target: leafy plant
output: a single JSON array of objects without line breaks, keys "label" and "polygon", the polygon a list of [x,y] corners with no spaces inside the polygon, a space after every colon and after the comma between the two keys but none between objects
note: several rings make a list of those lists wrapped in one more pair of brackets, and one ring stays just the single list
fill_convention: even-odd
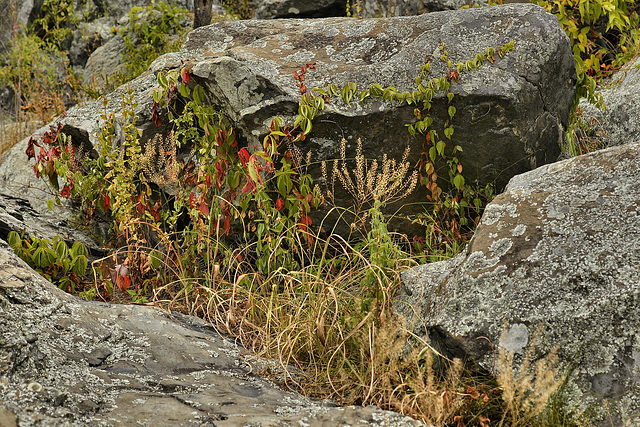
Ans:
[{"label": "leafy plant", "polygon": [[63,44],[69,40],[72,34],[74,26],[78,24],[79,20],[74,14],[75,0],[44,0],[40,9],[40,17],[34,21],[33,26],[32,33],[36,35],[48,46],[63,51]]},{"label": "leafy plant", "polygon": [[584,149],[578,136],[587,126],[581,119],[581,115],[577,110],[580,99],[585,98],[599,108],[604,108],[602,96],[596,92],[597,82],[610,75],[635,55],[640,48],[640,4],[635,0],[536,0],[534,2],[557,16],[562,27],[569,38],[572,47],[578,75],[571,121],[567,133],[568,144],[567,151],[573,155],[583,154]]},{"label": "leafy plant", "polygon": [[156,58],[168,52],[177,51],[180,47],[187,30],[186,25],[188,11],[178,6],[160,1],[153,1],[144,8],[136,6],[129,11],[130,31],[124,35],[126,51],[123,55],[127,75],[121,78],[120,83],[130,80],[143,73]]},{"label": "leafy plant", "polygon": [[52,241],[35,237],[27,238],[12,230],[8,235],[7,241],[16,254],[35,270],[61,289],[71,293],[75,292],[76,287],[84,277],[88,264],[88,252],[85,246],[79,242],[75,241],[70,249],[61,237],[55,236]]}]

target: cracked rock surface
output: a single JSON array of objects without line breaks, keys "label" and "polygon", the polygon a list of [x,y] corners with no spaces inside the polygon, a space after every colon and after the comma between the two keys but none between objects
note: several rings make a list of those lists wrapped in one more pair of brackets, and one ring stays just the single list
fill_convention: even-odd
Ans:
[{"label": "cracked rock surface", "polygon": [[487,370],[492,370],[499,347],[514,352],[520,359],[540,328],[541,337],[536,342],[537,356],[543,356],[557,346],[562,372],[575,363],[567,390],[569,407],[579,411],[590,409],[607,425],[639,425],[640,416],[640,142],[611,148],[545,166],[513,178],[504,192],[488,205],[473,238],[464,252],[449,260],[421,266],[406,274],[398,309],[413,323],[418,334],[429,338],[431,344],[450,356],[471,357]]},{"label": "cracked rock surface", "polygon": [[84,301],[59,290],[32,270],[14,254],[5,242],[0,241],[0,419],[1,426],[96,426],[129,425],[215,426],[364,425],[414,426],[422,424],[407,417],[375,408],[322,406],[295,393],[283,391],[273,383],[256,375],[251,366],[241,355],[242,349],[196,318],[162,311],[154,307],[113,305]]}]

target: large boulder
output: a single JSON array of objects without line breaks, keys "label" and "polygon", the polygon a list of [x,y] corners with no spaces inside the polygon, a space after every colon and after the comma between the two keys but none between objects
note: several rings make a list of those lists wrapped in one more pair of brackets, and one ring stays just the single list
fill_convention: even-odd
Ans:
[{"label": "large boulder", "polygon": [[[307,62],[316,62],[316,69],[306,71],[307,88],[326,87],[331,83],[341,87],[352,80],[361,90],[375,83],[407,91],[416,90],[415,78],[419,73],[427,55],[432,55],[432,76],[445,76],[448,68],[440,58],[440,42],[444,42],[450,60],[455,63],[474,59],[476,54],[515,41],[515,49],[501,59],[497,55],[494,64],[487,61],[477,71],[460,73],[458,83],[452,82],[453,105],[458,109],[453,122],[456,131],[452,139],[465,150],[460,156],[467,180],[504,187],[510,177],[556,160],[560,152],[575,90],[575,66],[568,40],[554,16],[535,5],[524,4],[426,14],[421,16],[365,20],[330,18],[314,20],[228,21],[200,28],[190,33],[181,51],[161,56],[151,66],[149,71],[130,83],[135,92],[140,127],[145,129],[146,138],[160,131],[151,121],[152,91],[156,86],[154,76],[160,71],[178,68],[188,63],[193,81],[203,86],[209,100],[227,115],[235,125],[242,142],[250,146],[260,146],[273,117],[279,116],[292,123],[297,113],[301,93],[292,74]],[[408,145],[412,148],[412,161],[416,161],[423,149],[424,139],[410,137],[404,124],[415,121],[414,106],[368,100],[348,106],[340,100],[335,99],[314,121],[312,133],[301,148],[312,153],[315,161],[339,157],[339,141],[344,137],[348,142],[347,157],[353,157],[357,138],[362,138],[365,157],[380,160],[385,155],[399,159]],[[69,110],[62,122],[78,143],[95,142],[104,109],[102,101]],[[443,124],[448,117],[445,94],[438,94],[432,110],[436,128],[442,136]],[[123,87],[109,96],[107,111],[117,110]],[[427,192],[423,187],[407,203],[424,204]],[[322,176],[318,161],[309,170],[316,180]],[[344,207],[352,204],[347,198],[336,201]]]},{"label": "large boulder", "polygon": [[63,292],[45,280],[14,255],[5,242],[0,241],[0,426],[49,426],[170,425],[277,425],[281,426],[318,425],[374,425],[417,426],[422,424],[402,415],[371,407],[338,407],[308,400],[298,394],[281,390],[273,383],[257,376],[243,349],[220,335],[206,323],[195,318],[164,311],[154,307],[113,305],[84,301]]},{"label": "large boulder", "polygon": [[[567,395],[570,408],[580,412],[589,408],[601,419],[611,419],[606,425],[637,425],[640,421],[639,373],[640,369],[640,201],[640,142],[601,151],[548,165],[513,178],[504,192],[488,205],[473,238],[464,252],[450,260],[421,266],[404,275],[404,285],[398,301],[398,311],[408,318],[419,335],[426,335],[433,346],[452,356],[473,358],[488,371],[493,368],[498,348],[514,351],[521,356],[541,326],[541,338],[535,343],[539,357],[557,347],[561,363],[560,373],[570,373]],[[604,398],[608,401],[609,414],[605,412]],[[503,335],[505,322],[509,325]]]},{"label": "large boulder", "polygon": [[587,137],[597,144],[612,146],[640,141],[640,56],[627,64],[610,78],[604,82],[598,92],[602,95],[606,109],[600,110],[584,100],[580,103],[583,119],[593,129]]},{"label": "large boulder", "polygon": [[[301,94],[292,73],[308,62],[316,62],[316,69],[306,72],[306,86],[326,88],[331,82],[342,88],[350,80],[362,89],[376,83],[403,91],[416,90],[415,81],[427,55],[432,55],[432,75],[446,76],[446,64],[440,60],[440,41],[445,42],[449,60],[455,63],[474,59],[475,54],[515,41],[515,49],[503,58],[484,65],[475,72],[460,74],[459,83],[451,84],[457,113],[454,119],[455,141],[464,148],[461,159],[469,179],[504,187],[510,177],[557,159],[568,120],[575,84],[575,66],[568,40],[554,16],[533,5],[511,5],[498,7],[427,14],[419,16],[357,21],[347,18],[329,18],[322,20],[290,20],[225,22],[190,32],[181,52],[183,58],[193,58],[192,69],[194,80],[205,87],[213,99],[236,124],[250,145],[260,144],[273,117],[278,115],[293,121]],[[409,136],[404,124],[414,122],[414,106],[370,101],[349,107],[341,101],[334,101],[314,122],[313,132],[303,148],[321,159],[338,157],[338,142],[343,136],[352,143],[361,137],[367,158],[382,158],[383,153],[399,159],[407,145],[412,146],[415,159],[421,153],[423,140]],[[440,94],[432,111],[440,135],[447,116],[444,94]]]}]

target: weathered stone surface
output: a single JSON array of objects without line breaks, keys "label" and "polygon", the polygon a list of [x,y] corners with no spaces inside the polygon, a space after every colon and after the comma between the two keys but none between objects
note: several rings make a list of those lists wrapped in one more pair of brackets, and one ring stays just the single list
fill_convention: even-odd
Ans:
[{"label": "weathered stone surface", "polygon": [[[499,7],[444,12],[411,17],[353,21],[347,18],[333,18],[322,20],[296,20],[225,22],[191,32],[182,50],[183,57],[195,59],[192,71],[195,80],[205,86],[213,97],[243,132],[250,145],[259,144],[272,117],[278,114],[290,119],[297,110],[300,93],[291,74],[306,62],[317,62],[317,69],[306,72],[306,87],[327,87],[331,82],[341,87],[351,80],[363,89],[376,82],[412,92],[426,54],[439,58],[439,40],[445,41],[449,59],[453,62],[464,62],[490,47],[498,47],[512,40],[516,42],[515,51],[493,64],[487,63],[476,72],[461,75],[459,83],[452,86],[457,113],[454,121],[456,142],[465,148],[461,158],[469,179],[496,183],[500,188],[515,174],[526,171],[557,158],[574,91],[575,69],[567,38],[560,28],[555,17],[532,5],[511,5]],[[399,158],[407,145],[412,144],[415,157],[422,151],[421,142],[409,137],[404,124],[413,121],[414,107],[370,101],[350,107],[336,100],[315,121],[310,140],[304,146],[320,158],[337,158],[337,143],[344,135],[350,143],[361,137],[368,158],[381,158],[383,153]],[[432,111],[439,129],[447,117],[442,98]],[[434,58],[432,66],[434,76],[446,75],[446,64]]]},{"label": "weathered stone surface", "polygon": [[311,2],[304,0],[261,0],[252,2],[255,10],[254,19],[296,18],[318,18],[346,16],[346,0],[319,0]]},{"label": "weathered stone surface", "polygon": [[[422,266],[404,275],[405,282],[398,304],[399,311],[415,322],[418,333],[427,333],[433,345],[454,356],[473,356],[486,370],[494,366],[495,353],[485,336],[496,350],[500,347],[522,354],[524,347],[532,341],[538,327],[542,325],[542,338],[536,345],[540,355],[558,346],[563,369],[575,363],[568,390],[571,408],[582,410],[590,406],[604,418],[602,399],[609,400],[611,425],[623,425],[625,420],[636,426],[640,419],[640,231],[640,142],[597,152],[548,165],[512,178],[505,192],[488,205],[474,236],[465,252],[450,260]],[[510,325],[505,336],[501,338],[504,321]]]},{"label": "weathered stone surface", "polygon": [[86,61],[85,66],[82,72],[83,78],[83,82],[94,87],[103,87],[108,79],[114,75],[125,71],[123,55],[126,51],[124,39],[121,35],[116,35],[93,51]]},{"label": "weathered stone surface", "polygon": [[401,415],[374,408],[322,406],[297,394],[280,390],[271,382],[256,376],[249,361],[242,356],[243,350],[198,319],[160,310],[153,307],[112,305],[83,301],[59,290],[30,269],[12,253],[4,241],[0,241],[0,421],[25,426],[37,426],[194,425],[236,426],[241,425],[371,425],[410,426],[421,424]]},{"label": "weathered stone surface", "polygon": [[81,24],[74,32],[71,46],[68,55],[71,66],[84,68],[88,59],[93,52],[108,41],[114,36],[111,29],[116,23],[116,18],[104,17],[90,22]]},{"label": "weathered stone surface", "polygon": [[[351,2],[351,12],[353,16],[365,18],[374,18],[400,16],[412,16],[437,11],[452,10],[459,9],[465,6],[474,7],[483,7],[488,6],[488,1],[484,0],[365,0],[363,1]],[[526,0],[503,0],[503,4],[516,3],[530,3]]]},{"label": "weathered stone surface", "polygon": [[580,105],[586,123],[593,121],[594,132],[599,132],[597,138],[608,146],[613,146],[640,141],[640,56],[634,61],[628,63],[619,71],[603,83],[603,87],[598,91],[602,96],[607,107],[603,112],[583,99]]}]

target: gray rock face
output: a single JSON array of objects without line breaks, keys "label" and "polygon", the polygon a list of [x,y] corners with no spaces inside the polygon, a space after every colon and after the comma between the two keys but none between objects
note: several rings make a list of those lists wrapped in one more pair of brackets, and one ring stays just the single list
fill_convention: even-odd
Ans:
[{"label": "gray rock face", "polygon": [[71,65],[75,67],[85,67],[89,56],[97,49],[111,39],[114,35],[110,29],[114,26],[116,22],[115,18],[108,17],[104,17],[82,25],[74,31],[72,44],[68,55]]},{"label": "gray rock face", "polygon": [[601,131],[599,139],[608,146],[613,146],[640,141],[640,56],[634,61],[629,63],[604,83],[603,88],[598,91],[602,96],[607,109],[601,111],[584,100],[580,104],[585,120],[588,124],[594,118],[594,127]]},{"label": "gray rock face", "polygon": [[[612,425],[623,425],[625,420],[635,426],[640,420],[640,334],[640,178],[640,143],[634,143],[601,151],[548,165],[513,178],[505,191],[488,206],[472,240],[465,252],[450,260],[421,266],[406,274],[398,305],[399,311],[415,322],[416,330],[428,335],[433,345],[452,355],[474,357],[485,369],[492,369],[495,352],[483,337],[491,340],[496,352],[499,346],[520,354],[542,325],[542,337],[536,348],[543,355],[558,346],[563,369],[575,363],[569,386],[569,404],[574,409],[583,410],[590,406],[604,419],[610,417]],[[602,398],[609,401],[610,415],[603,414]],[[510,325],[501,339],[501,332],[505,321]]]},{"label": "gray rock face", "polygon": [[297,0],[262,0],[252,2],[255,10],[254,19],[296,18],[317,18],[345,16],[346,12],[346,0],[319,0],[315,1]]},{"label": "gray rock face", "polygon": [[124,39],[121,35],[116,35],[93,51],[86,61],[83,71],[83,83],[90,84],[96,87],[100,87],[104,86],[108,79],[116,73],[125,71],[125,67],[123,59],[123,55],[126,51]]},{"label": "gray rock face", "polygon": [[[433,55],[433,76],[445,76],[447,66],[440,61],[439,40],[445,41],[449,59],[454,63],[473,59],[476,53],[516,40],[515,50],[502,59],[486,64],[474,73],[461,73],[458,84],[452,84],[457,112],[453,124],[456,130],[454,140],[464,148],[461,158],[469,179],[504,186],[510,177],[557,159],[574,91],[575,69],[568,42],[555,17],[532,5],[511,5],[483,9],[443,12],[410,17],[355,21],[347,18],[330,18],[323,20],[293,20],[225,22],[191,32],[181,52],[184,57],[196,59],[191,71],[195,80],[205,86],[215,102],[233,119],[251,145],[260,144],[272,117],[280,115],[292,121],[301,95],[292,74],[307,62],[317,62],[316,69],[305,74],[307,88],[327,87],[331,82],[340,87],[353,80],[361,89],[377,83],[404,91],[416,90],[415,80],[427,55]],[[415,157],[422,151],[422,141],[410,137],[404,125],[414,120],[414,106],[369,101],[350,107],[337,100],[316,118],[311,138],[303,146],[321,159],[338,157],[338,142],[344,136],[351,144],[361,137],[367,158],[381,158],[385,152],[391,157],[400,158],[406,146],[411,145]],[[447,114],[441,94],[432,112],[440,134]]]},{"label": "gray rock face", "polygon": [[17,258],[4,242],[0,240],[0,425],[41,426],[179,425],[184,426],[214,425],[218,426],[257,425],[365,425],[416,426],[421,424],[407,417],[375,408],[322,406],[297,394],[280,390],[271,382],[255,375],[241,348],[221,336],[205,323],[195,318],[162,311],[154,307],[110,305],[80,300],[55,288]]}]

